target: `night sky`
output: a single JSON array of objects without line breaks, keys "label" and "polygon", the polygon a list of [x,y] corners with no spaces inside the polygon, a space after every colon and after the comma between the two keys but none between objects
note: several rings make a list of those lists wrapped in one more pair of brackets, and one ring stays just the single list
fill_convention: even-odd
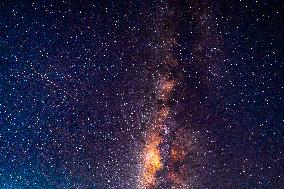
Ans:
[{"label": "night sky", "polygon": [[0,189],[184,189],[284,189],[284,110],[283,17],[283,2],[271,0],[243,1],[194,1],[173,1],[169,0],[151,1],[90,1],[86,0],[66,1],[15,1],[1,0],[0,8]]}]

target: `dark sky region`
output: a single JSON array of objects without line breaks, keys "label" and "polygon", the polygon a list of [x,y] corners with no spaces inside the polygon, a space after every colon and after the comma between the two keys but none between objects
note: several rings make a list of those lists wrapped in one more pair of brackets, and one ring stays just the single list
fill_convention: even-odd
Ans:
[{"label": "dark sky region", "polygon": [[1,0],[0,5],[0,189],[171,189],[284,189],[283,133],[284,113],[283,14],[283,2],[274,0],[240,1],[189,1],[92,1],[88,0],[64,1],[15,1]]}]

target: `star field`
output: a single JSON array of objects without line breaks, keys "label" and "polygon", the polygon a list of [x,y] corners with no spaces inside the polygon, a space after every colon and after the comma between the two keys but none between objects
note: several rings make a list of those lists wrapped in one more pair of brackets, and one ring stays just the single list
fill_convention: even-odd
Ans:
[{"label": "star field", "polygon": [[173,1],[169,0],[153,1],[18,1],[3,1],[0,6],[0,189],[136,189],[175,189],[258,188],[284,188],[283,160],[284,138],[283,133],[284,113],[283,97],[284,93],[283,36],[283,4],[279,1]]}]

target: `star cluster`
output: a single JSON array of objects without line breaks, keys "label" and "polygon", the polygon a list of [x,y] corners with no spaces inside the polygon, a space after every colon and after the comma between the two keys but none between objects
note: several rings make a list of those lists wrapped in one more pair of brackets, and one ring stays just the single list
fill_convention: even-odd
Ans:
[{"label": "star cluster", "polygon": [[283,110],[284,81],[283,72],[283,4],[279,1],[173,1],[169,0],[157,1],[49,1],[0,1],[0,188],[39,189],[109,189],[206,188],[284,188],[283,162]]}]

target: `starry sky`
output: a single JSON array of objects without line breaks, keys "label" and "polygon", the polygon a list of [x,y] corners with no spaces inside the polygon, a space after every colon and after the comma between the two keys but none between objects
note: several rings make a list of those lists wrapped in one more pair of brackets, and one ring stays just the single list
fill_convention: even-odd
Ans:
[{"label": "starry sky", "polygon": [[0,189],[184,189],[284,188],[284,113],[283,17],[283,2],[274,0],[238,1],[213,0],[209,1],[182,0],[124,1],[93,1],[87,0],[65,1],[46,0],[32,1],[15,1],[1,0],[0,6]]}]

